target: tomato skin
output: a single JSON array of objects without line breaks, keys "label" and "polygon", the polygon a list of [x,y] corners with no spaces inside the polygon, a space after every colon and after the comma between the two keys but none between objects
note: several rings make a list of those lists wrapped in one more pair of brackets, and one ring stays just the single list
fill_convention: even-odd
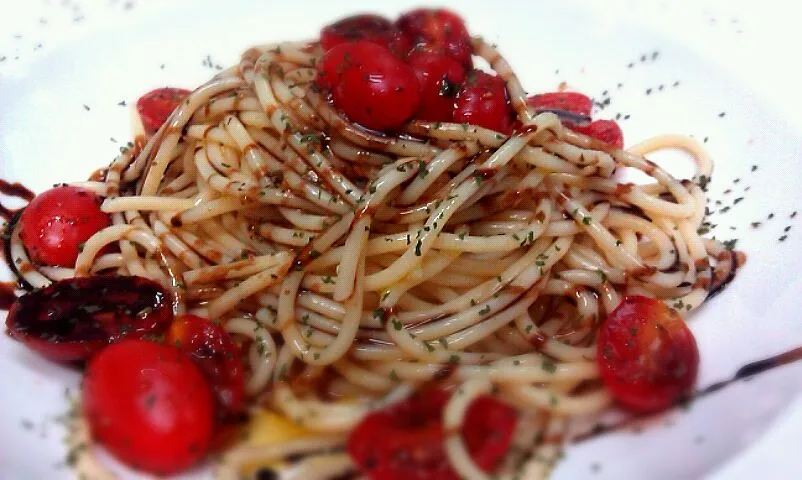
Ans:
[{"label": "tomato skin", "polygon": [[510,133],[514,117],[510,107],[505,83],[500,77],[480,71],[474,70],[468,74],[467,80],[457,96],[454,113],[454,121],[460,123],[467,123],[481,126],[496,131],[504,133]]},{"label": "tomato skin", "polygon": [[37,264],[67,267],[73,267],[78,256],[80,245],[97,232],[111,224],[111,217],[100,210],[101,199],[91,191],[81,188],[64,185],[55,187],[36,196],[20,215],[20,237],[32,261]]},{"label": "tomato skin", "polygon": [[679,314],[660,301],[642,296],[629,296],[607,317],[598,334],[597,357],[602,379],[612,395],[621,405],[635,412],[655,412],[669,407],[692,391],[697,377],[699,361],[699,351],[694,337]]},{"label": "tomato skin", "polygon": [[421,103],[415,118],[421,120],[450,122],[453,118],[453,113],[456,96],[460,86],[465,80],[465,72],[463,68],[456,60],[441,54],[419,50],[411,53],[408,60],[414,71],[419,83],[421,92]]},{"label": "tomato skin", "polygon": [[550,109],[561,110],[584,116],[590,116],[592,108],[592,100],[585,95],[577,92],[549,92],[530,96],[526,102],[535,109]]},{"label": "tomato skin", "polygon": [[244,368],[238,348],[229,335],[221,326],[205,318],[185,313],[175,318],[167,333],[165,340],[169,345],[174,345],[194,360],[209,381],[216,396],[221,416],[234,416],[245,411],[245,401]]},{"label": "tomato skin", "polygon": [[361,14],[344,18],[323,28],[320,37],[321,45],[324,51],[328,51],[335,46],[342,43],[362,40],[371,42],[386,47],[396,55],[403,58],[412,48],[411,40],[405,33],[401,31],[389,20],[382,16],[371,14]]},{"label": "tomato skin", "polygon": [[207,451],[214,427],[214,400],[206,379],[194,363],[176,348],[143,340],[127,339],[104,349],[89,362],[82,387],[83,408],[93,436],[117,458],[134,468],[161,475],[177,473],[190,467],[202,459]]},{"label": "tomato skin", "polygon": [[137,111],[142,121],[145,132],[149,135],[154,134],[166,121],[170,115],[191,92],[185,89],[170,87],[163,87],[151,91],[145,94],[138,99],[136,105]]},{"label": "tomato skin", "polygon": [[47,287],[26,294],[16,300],[9,311],[6,323],[8,334],[50,360],[62,362],[73,362],[86,360],[107,345],[126,337],[138,338],[150,334],[157,335],[165,331],[173,320],[172,308],[168,292],[158,283],[137,276],[92,276],[61,280]]},{"label": "tomato skin", "polygon": [[618,124],[612,120],[595,120],[588,125],[579,126],[577,125],[569,125],[570,128],[580,133],[587,135],[617,148],[623,148],[624,144],[623,133]]},{"label": "tomato skin", "polygon": [[411,67],[396,57],[386,48],[367,41],[358,41],[337,45],[324,54],[318,66],[320,84],[330,89],[334,105],[352,120],[367,128],[380,131],[394,130],[401,126],[414,114],[420,103],[420,93],[417,79]]},{"label": "tomato skin", "polygon": [[395,24],[412,39],[413,45],[417,48],[423,47],[428,50],[438,52],[452,57],[466,68],[472,68],[472,55],[473,49],[470,36],[464,22],[457,14],[445,9],[430,9],[420,8],[401,15]]},{"label": "tomato skin", "polygon": [[[451,466],[444,448],[444,434],[442,422],[442,412],[451,394],[447,391],[431,389],[415,393],[409,398],[383,410],[371,413],[352,431],[348,443],[348,451],[354,461],[367,476],[373,480],[457,480],[458,476]],[[488,472],[495,468],[509,448],[517,418],[513,409],[488,396],[484,396],[476,399],[468,408],[461,434],[470,455],[480,468]]]}]

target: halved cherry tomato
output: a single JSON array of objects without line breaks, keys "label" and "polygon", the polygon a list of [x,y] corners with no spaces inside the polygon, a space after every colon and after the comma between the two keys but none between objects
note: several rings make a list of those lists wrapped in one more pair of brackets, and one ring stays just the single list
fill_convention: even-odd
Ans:
[{"label": "halved cherry tomato", "polygon": [[667,408],[690,392],[696,380],[699,362],[699,351],[693,335],[679,314],[660,301],[642,296],[629,296],[608,316],[599,331],[597,357],[602,379],[612,395],[623,406],[638,412],[652,412]]},{"label": "halved cherry tomato", "polygon": [[361,14],[344,18],[323,28],[320,36],[322,49],[326,51],[339,44],[359,40],[364,40],[386,47],[396,55],[403,58],[412,48],[412,42],[407,35],[401,31],[389,20],[382,16],[371,14]]},{"label": "halved cherry tomato", "polygon": [[[448,390],[431,390],[417,392],[404,401],[368,415],[351,433],[348,443],[348,450],[354,461],[371,480],[456,480],[458,476],[451,466],[444,450],[444,434],[442,422],[442,411],[451,394]],[[468,409],[461,433],[462,437],[473,460],[479,467],[488,472],[495,468],[509,448],[517,418],[513,409],[488,396],[483,396],[475,400]]]},{"label": "halved cherry tomato", "polygon": [[36,196],[20,215],[20,237],[33,262],[38,264],[68,267],[74,267],[81,245],[93,235],[111,224],[111,217],[100,210],[101,199],[91,191],[81,188],[63,185],[48,190]]},{"label": "halved cherry tomato", "polygon": [[603,142],[622,149],[624,144],[623,133],[618,124],[612,120],[595,120],[588,125],[568,125],[571,129],[597,139]]},{"label": "halved cherry tomato", "polygon": [[513,113],[509,105],[509,101],[505,83],[501,78],[478,70],[474,70],[468,74],[465,84],[458,94],[455,105],[454,122],[474,124],[503,133],[510,133],[513,120]]},{"label": "halved cherry tomato", "polygon": [[324,54],[318,66],[320,84],[330,89],[334,105],[352,120],[367,128],[381,131],[397,129],[413,115],[420,103],[420,95],[418,81],[411,67],[396,57],[385,47],[366,41],[357,41],[337,45]]},{"label": "halved cherry tomato", "polygon": [[560,110],[573,113],[584,116],[590,116],[592,108],[592,100],[585,95],[577,92],[550,92],[531,96],[527,99],[527,103],[535,109],[549,109]]},{"label": "halved cherry tomato", "polygon": [[115,456],[131,467],[161,475],[176,473],[191,467],[205,456],[214,430],[214,399],[207,380],[196,365],[185,354],[173,347],[139,339],[126,339],[99,352],[88,364],[82,386],[83,408],[93,436]]},{"label": "halved cherry tomato", "polygon": [[169,87],[163,87],[151,91],[145,94],[137,100],[136,107],[144,127],[147,134],[154,134],[168,118],[170,115],[191,92],[185,89]]},{"label": "halved cherry tomato", "polygon": [[418,50],[410,54],[408,60],[414,71],[420,85],[421,93],[421,103],[415,118],[422,120],[447,122],[452,120],[455,101],[456,96],[465,78],[465,72],[462,66],[453,58],[437,53]]},{"label": "halved cherry tomato", "polygon": [[[566,112],[583,117],[590,117],[593,104],[591,99],[585,95],[577,92],[551,92],[530,96],[526,102],[535,109],[548,109]],[[592,137],[619,148],[623,148],[623,134],[618,124],[612,120],[597,120],[584,124],[568,121],[564,118],[565,125],[573,130]]]},{"label": "halved cherry tomato", "polygon": [[10,309],[6,322],[8,334],[42,355],[54,361],[83,361],[110,343],[118,341],[124,337],[139,337],[149,334],[159,335],[168,328],[173,318],[170,296],[158,283],[137,276],[94,276],[61,280],[45,288],[28,293],[17,299]]},{"label": "halved cherry tomato", "polygon": [[175,318],[167,333],[165,340],[168,344],[176,346],[196,362],[209,381],[215,392],[222,416],[232,416],[243,412],[245,404],[244,369],[238,348],[229,335],[222,327],[205,318],[194,315],[186,314]]},{"label": "halved cherry tomato", "polygon": [[473,49],[470,37],[464,22],[457,14],[445,9],[428,9],[423,8],[413,10],[399,17],[395,24],[412,39],[413,46],[447,55],[455,59],[466,68],[472,68],[472,56]]}]

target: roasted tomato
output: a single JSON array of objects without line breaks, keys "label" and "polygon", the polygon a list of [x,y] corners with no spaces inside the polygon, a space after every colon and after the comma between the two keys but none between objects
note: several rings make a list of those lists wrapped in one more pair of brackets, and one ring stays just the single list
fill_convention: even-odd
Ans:
[{"label": "roasted tomato", "polygon": [[618,124],[612,120],[595,120],[588,125],[573,125],[569,127],[574,130],[604,142],[617,148],[623,148],[624,142],[623,133]]},{"label": "roasted tomato", "polygon": [[531,96],[527,99],[527,103],[535,109],[543,109],[563,111],[573,113],[582,116],[589,117],[592,109],[592,100],[584,94],[573,92],[550,92]]},{"label": "roasted tomato", "polygon": [[510,133],[514,117],[510,107],[505,83],[501,78],[478,70],[474,70],[468,74],[465,84],[458,94],[455,105],[454,122],[474,124],[503,133]]},{"label": "roasted tomato", "polygon": [[[364,474],[373,480],[457,480],[458,476],[451,466],[444,449],[444,434],[442,422],[442,411],[451,394],[443,390],[426,390],[414,394],[408,399],[385,409],[368,415],[351,433],[348,443],[349,453]],[[513,409],[488,396],[484,396],[475,400],[468,409],[461,433],[462,437],[473,460],[479,467],[488,472],[495,468],[509,448],[517,418]]]},{"label": "roasted tomato", "polygon": [[636,412],[653,412],[669,407],[691,391],[696,381],[699,362],[699,351],[694,337],[679,314],[660,301],[642,296],[629,296],[605,320],[599,331],[597,359],[603,381],[613,396],[622,405]]},{"label": "roasted tomato", "polygon": [[415,118],[422,120],[447,122],[452,121],[456,95],[465,79],[465,72],[462,66],[453,58],[437,53],[419,50],[410,54],[408,61],[412,67],[419,82],[421,94],[421,103]]},{"label": "roasted tomato", "polygon": [[111,217],[100,209],[101,199],[91,191],[81,188],[64,185],[52,188],[36,196],[20,215],[20,237],[33,262],[42,265],[73,267],[80,251],[81,245],[93,235],[111,224]]},{"label": "roasted tomato", "polygon": [[191,92],[185,89],[169,87],[154,89],[138,99],[136,105],[137,111],[142,121],[145,130],[147,134],[154,134],[166,121],[172,113]]},{"label": "roasted tomato", "polygon": [[233,416],[243,412],[245,407],[244,370],[239,349],[228,334],[222,327],[205,318],[187,314],[176,317],[168,331],[165,340],[168,344],[174,345],[187,354],[196,362],[206,376],[216,395],[222,416]]},{"label": "roasted tomato", "polygon": [[618,124],[611,120],[600,120],[590,121],[590,116],[593,104],[591,99],[583,94],[575,92],[551,92],[530,96],[527,101],[529,105],[538,110],[553,110],[562,118],[566,126],[578,132],[592,137],[619,148],[623,148],[623,134]]},{"label": "roasted tomato", "polygon": [[381,131],[397,129],[414,114],[420,104],[420,95],[418,81],[412,68],[394,55],[385,47],[366,41],[360,41],[339,44],[325,53],[318,66],[320,85],[330,89],[334,105],[352,120],[367,128]]},{"label": "roasted tomato", "polygon": [[115,342],[126,336],[139,337],[149,334],[157,335],[163,333],[171,324],[173,317],[168,293],[157,283],[140,277],[130,276],[94,276],[62,280],[42,289],[31,292],[17,299],[10,309],[6,322],[8,333],[42,355],[54,361],[78,361],[85,360],[108,344]]},{"label": "roasted tomato", "polygon": [[214,399],[206,379],[194,362],[176,348],[140,339],[127,339],[101,350],[88,364],[82,387],[83,408],[93,436],[115,456],[131,467],[160,475],[176,473],[191,467],[205,456],[214,431]]},{"label": "roasted tomato", "polygon": [[387,19],[379,15],[367,14],[362,14],[344,18],[323,28],[320,34],[322,50],[327,51],[333,47],[342,43],[363,40],[378,44],[386,47],[397,56],[403,57],[410,51],[412,44],[408,36]]},{"label": "roasted tomato", "polygon": [[473,49],[469,33],[462,19],[453,12],[443,9],[415,9],[401,16],[396,23],[401,30],[411,38],[414,47],[445,54],[455,59],[466,68],[472,68],[472,56]]}]

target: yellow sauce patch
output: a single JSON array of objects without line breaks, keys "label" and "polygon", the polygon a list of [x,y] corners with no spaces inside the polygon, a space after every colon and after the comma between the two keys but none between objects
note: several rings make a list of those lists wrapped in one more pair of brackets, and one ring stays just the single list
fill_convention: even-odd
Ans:
[{"label": "yellow sauce patch", "polygon": [[252,415],[247,432],[248,443],[256,445],[272,445],[312,435],[312,432],[300,426],[273,411],[263,410]]}]

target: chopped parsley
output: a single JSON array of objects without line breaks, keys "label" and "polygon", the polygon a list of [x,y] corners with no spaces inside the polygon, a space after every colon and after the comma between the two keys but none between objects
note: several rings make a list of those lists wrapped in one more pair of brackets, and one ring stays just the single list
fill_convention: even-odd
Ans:
[{"label": "chopped parsley", "polygon": [[556,371],[557,367],[555,363],[549,360],[544,360],[541,364],[541,368],[545,371],[550,374],[554,374]]}]

